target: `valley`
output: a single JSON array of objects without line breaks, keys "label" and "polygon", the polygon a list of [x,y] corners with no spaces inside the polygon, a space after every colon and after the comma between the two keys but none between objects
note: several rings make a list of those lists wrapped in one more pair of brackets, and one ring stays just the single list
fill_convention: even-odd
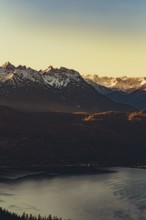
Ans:
[{"label": "valley", "polygon": [[0,166],[43,166],[69,165],[77,164],[75,165],[84,164],[96,164],[102,166],[125,166],[144,165],[146,160],[146,116],[145,112],[123,113],[110,112],[89,114],[90,113],[59,113],[55,112],[37,113],[31,113],[21,112],[5,107],[0,107]]}]

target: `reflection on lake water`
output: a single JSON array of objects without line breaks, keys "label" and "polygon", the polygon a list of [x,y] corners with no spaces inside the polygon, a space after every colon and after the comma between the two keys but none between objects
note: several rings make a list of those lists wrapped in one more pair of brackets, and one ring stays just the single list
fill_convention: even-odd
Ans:
[{"label": "reflection on lake water", "polygon": [[[100,174],[96,175],[60,176],[52,177],[44,175],[38,178],[35,177],[18,179],[9,181],[4,180],[0,182],[0,206],[20,214],[24,212],[31,213],[35,215],[39,214],[46,215],[50,214],[60,216],[63,218],[69,218],[73,220],[146,220],[146,170],[127,168],[112,168],[110,169],[115,170],[118,172]],[[11,180],[15,175],[15,179],[17,175],[20,177],[27,174],[21,174],[11,173]],[[1,176],[8,176],[9,174],[2,173]]]}]

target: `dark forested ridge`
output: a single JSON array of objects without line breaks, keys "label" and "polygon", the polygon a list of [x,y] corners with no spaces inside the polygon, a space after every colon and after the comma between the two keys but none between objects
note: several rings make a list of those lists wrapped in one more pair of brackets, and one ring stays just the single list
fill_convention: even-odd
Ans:
[{"label": "dark forested ridge", "polygon": [[112,112],[95,114],[59,113],[28,113],[18,112],[5,107],[0,107],[0,166],[44,166],[76,164],[87,163],[94,163],[102,165],[134,165],[145,164],[146,158],[146,116],[145,112],[137,112],[128,114],[124,113],[116,113]]},{"label": "dark forested ridge", "polygon": [[34,217],[34,216],[30,214],[30,215],[23,213],[22,215],[18,215],[14,213],[12,213],[4,209],[0,208],[0,220],[62,220],[62,218],[54,217],[53,218],[50,214],[48,217],[44,217],[40,215],[37,216],[39,217]]}]

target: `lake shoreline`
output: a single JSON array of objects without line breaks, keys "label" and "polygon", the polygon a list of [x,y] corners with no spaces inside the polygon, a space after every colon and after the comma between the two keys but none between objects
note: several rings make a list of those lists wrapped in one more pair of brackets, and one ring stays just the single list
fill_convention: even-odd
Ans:
[{"label": "lake shoreline", "polygon": [[102,166],[92,165],[94,166],[88,165],[66,165],[64,166],[52,166],[44,167],[40,166],[24,167],[0,167],[0,182],[6,181],[17,180],[32,178],[46,178],[44,177],[50,178],[60,176],[72,176],[89,175],[108,174],[112,173],[117,172],[117,168],[123,168],[142,169],[146,169],[146,167],[144,166]]},{"label": "lake shoreline", "polygon": [[84,175],[80,171],[79,175],[68,173],[69,168],[66,168],[66,172],[62,167],[62,174],[50,173],[47,168],[44,171],[36,168],[30,171],[30,167],[26,169],[6,169],[0,170],[0,176],[7,177],[9,178],[7,179],[0,180],[0,186],[1,206],[10,211],[18,214],[19,215],[24,212],[36,216],[39,214],[47,216],[49,212],[54,215],[61,216],[65,219],[76,219],[76,215],[79,220],[100,219],[105,220],[107,219],[112,220],[129,219],[138,220],[140,217],[144,219],[146,212],[145,208],[146,196],[146,178],[145,176],[146,172],[144,169],[140,169],[127,167],[128,168],[110,167],[112,168],[104,167],[106,168],[101,167],[96,169],[85,167],[81,170],[84,171]]},{"label": "lake shoreline", "polygon": [[106,167],[86,166],[55,166],[53,167],[10,167],[0,167],[0,181],[11,180],[18,180],[28,178],[36,178],[45,177],[66,176],[89,175],[106,174],[115,172],[117,172],[113,170]]}]

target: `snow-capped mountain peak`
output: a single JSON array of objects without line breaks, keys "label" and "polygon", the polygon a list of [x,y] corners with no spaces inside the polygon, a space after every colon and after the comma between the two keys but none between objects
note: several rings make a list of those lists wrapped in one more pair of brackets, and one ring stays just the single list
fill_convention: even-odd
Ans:
[{"label": "snow-capped mountain peak", "polygon": [[70,69],[68,69],[64,67],[56,68],[51,67],[53,66],[49,66],[47,69],[41,72],[46,83],[56,88],[61,89],[62,87],[66,87],[69,83],[75,83],[75,82],[77,83],[81,81],[83,81],[83,79],[77,71]]},{"label": "snow-capped mountain peak", "polygon": [[85,76],[85,78],[88,82],[90,79],[90,84],[91,82],[91,81],[99,85],[100,85],[104,86],[113,90],[125,92],[130,93],[142,87],[142,86],[146,87],[146,77],[125,77],[127,76],[119,77],[100,77],[97,75],[89,75],[89,74]]},{"label": "snow-capped mountain peak", "polygon": [[10,85],[15,87],[16,82],[18,87],[18,85],[21,86],[27,81],[27,85],[30,82],[41,84],[46,87],[50,87],[50,86],[57,89],[61,89],[67,86],[71,83],[73,84],[77,84],[82,81],[84,81],[80,74],[76,71],[75,70],[64,68],[66,67],[55,68],[51,66],[44,70],[37,71],[29,67],[24,66],[20,65],[16,67],[9,62],[4,63],[0,68],[0,81],[1,83],[8,82],[9,80]]},{"label": "snow-capped mountain peak", "polygon": [[16,67],[9,62],[7,62],[1,66],[0,69],[0,83],[9,83],[9,86],[15,87],[17,86],[22,87],[20,86],[27,84],[28,86],[28,82],[35,82],[41,84],[39,83],[43,83],[42,76],[38,71],[34,70],[29,67],[18,65],[20,66]]}]

